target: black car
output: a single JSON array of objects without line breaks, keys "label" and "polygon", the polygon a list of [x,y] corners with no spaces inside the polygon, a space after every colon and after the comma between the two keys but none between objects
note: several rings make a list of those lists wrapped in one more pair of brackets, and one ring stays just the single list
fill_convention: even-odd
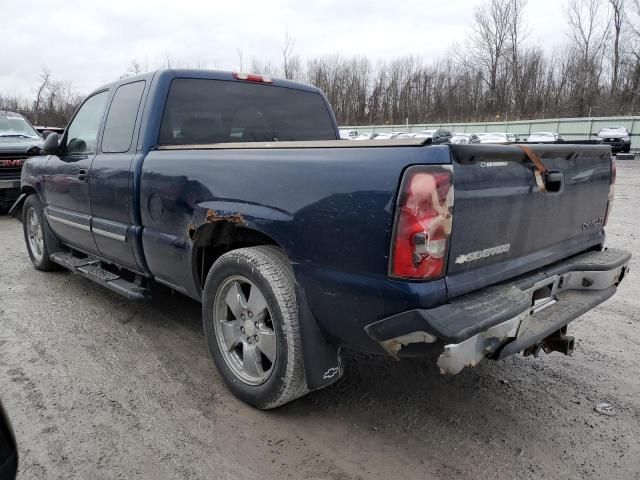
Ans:
[{"label": "black car", "polygon": [[613,153],[630,153],[631,143],[630,135],[628,131],[625,127],[619,126],[617,127],[607,127],[600,130],[597,134],[597,139],[600,143],[610,145]]},{"label": "black car", "polygon": [[438,129],[433,133],[432,142],[433,144],[437,144],[450,143],[450,141],[452,137],[452,133],[450,130],[444,129]]},{"label": "black car", "polygon": [[28,121],[20,114],[0,110],[0,212],[7,210],[18,197],[20,192],[20,180],[22,166],[27,157],[39,154],[43,139]]}]

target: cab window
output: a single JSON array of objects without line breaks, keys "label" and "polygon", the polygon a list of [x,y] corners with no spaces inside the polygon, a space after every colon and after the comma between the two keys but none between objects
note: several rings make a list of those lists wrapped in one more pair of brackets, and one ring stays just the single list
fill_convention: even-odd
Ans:
[{"label": "cab window", "polygon": [[109,110],[106,121],[102,141],[101,150],[105,153],[121,153],[128,152],[132,143],[133,133],[140,104],[145,85],[145,81],[139,81],[128,84],[121,85],[116,91]]},{"label": "cab window", "polygon": [[66,154],[88,154],[95,153],[99,128],[105,109],[108,96],[108,92],[104,91],[96,94],[85,101],[76,115],[68,128],[66,147]]}]

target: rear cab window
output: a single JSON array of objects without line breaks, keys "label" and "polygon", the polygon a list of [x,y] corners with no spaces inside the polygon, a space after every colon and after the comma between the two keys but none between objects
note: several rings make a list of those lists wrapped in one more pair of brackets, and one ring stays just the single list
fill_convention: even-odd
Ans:
[{"label": "rear cab window", "polygon": [[164,145],[208,144],[212,143],[335,140],[336,136],[333,120],[323,97],[315,92],[264,84],[235,81],[204,79],[177,78],[172,81],[164,110],[158,143]]}]

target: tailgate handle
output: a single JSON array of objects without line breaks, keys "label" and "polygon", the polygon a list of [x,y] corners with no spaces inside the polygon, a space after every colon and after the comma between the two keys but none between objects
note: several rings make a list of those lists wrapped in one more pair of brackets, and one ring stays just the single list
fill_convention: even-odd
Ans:
[{"label": "tailgate handle", "polygon": [[533,165],[534,169],[534,177],[537,185],[539,189],[539,191],[544,192],[547,190],[544,178],[548,175],[548,170],[544,164],[537,155],[532,149],[525,145],[516,145],[526,156]]},{"label": "tailgate handle", "polygon": [[546,192],[557,192],[561,191],[564,181],[564,174],[560,171],[550,171],[546,174],[545,181]]}]

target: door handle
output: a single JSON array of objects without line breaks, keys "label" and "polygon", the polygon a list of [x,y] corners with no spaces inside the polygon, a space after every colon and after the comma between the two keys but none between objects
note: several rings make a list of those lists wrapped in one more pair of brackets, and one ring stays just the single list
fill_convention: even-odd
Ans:
[{"label": "door handle", "polygon": [[81,182],[85,182],[85,184],[88,180],[88,173],[87,169],[80,169],[78,172],[78,178]]}]

